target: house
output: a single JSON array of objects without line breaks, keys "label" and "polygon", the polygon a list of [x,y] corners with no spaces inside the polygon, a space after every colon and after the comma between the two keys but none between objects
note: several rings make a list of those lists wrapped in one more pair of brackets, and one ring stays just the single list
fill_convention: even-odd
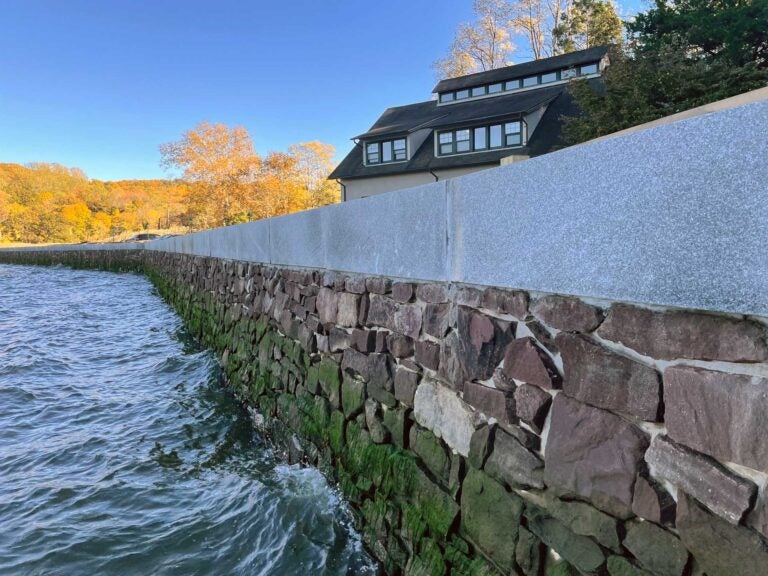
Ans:
[{"label": "house", "polygon": [[440,81],[433,90],[435,97],[431,100],[387,109],[368,131],[353,138],[355,146],[328,178],[340,182],[343,200],[350,200],[445,179],[543,154],[563,145],[561,140],[562,116],[576,114],[577,110],[566,87],[571,78],[584,78],[596,83],[608,63],[607,47],[602,46]]}]

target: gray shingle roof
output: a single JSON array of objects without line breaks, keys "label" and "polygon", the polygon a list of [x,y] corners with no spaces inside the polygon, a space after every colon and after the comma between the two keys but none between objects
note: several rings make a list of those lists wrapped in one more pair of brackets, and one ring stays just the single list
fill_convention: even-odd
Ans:
[{"label": "gray shingle roof", "polygon": [[527,76],[541,74],[546,72],[599,61],[608,51],[608,46],[599,46],[552,57],[467,75],[455,78],[441,80],[433,89],[434,93],[446,92],[476,86],[510,80]]}]

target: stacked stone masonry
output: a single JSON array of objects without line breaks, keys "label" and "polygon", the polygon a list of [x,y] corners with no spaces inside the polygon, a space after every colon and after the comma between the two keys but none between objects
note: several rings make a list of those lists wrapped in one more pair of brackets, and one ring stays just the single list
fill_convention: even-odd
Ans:
[{"label": "stacked stone masonry", "polygon": [[0,252],[0,261],[143,270],[184,319],[192,332],[218,353],[232,390],[292,461],[317,466],[338,484],[350,503],[366,545],[388,575],[503,575],[717,576],[768,575],[768,441],[768,343],[763,319],[678,310],[654,310],[623,303],[594,303],[571,297],[459,285],[405,282],[381,277],[361,277],[323,270],[299,270],[161,252]]}]

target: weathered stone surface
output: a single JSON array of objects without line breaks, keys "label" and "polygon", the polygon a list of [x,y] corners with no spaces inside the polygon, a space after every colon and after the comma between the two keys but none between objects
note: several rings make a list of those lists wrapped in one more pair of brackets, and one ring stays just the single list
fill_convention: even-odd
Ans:
[{"label": "weathered stone surface", "polygon": [[681,491],[678,498],[676,526],[683,544],[694,556],[708,576],[760,575],[768,574],[768,545],[757,533],[741,526],[735,526],[707,512],[697,503]]},{"label": "weathered stone surface", "polygon": [[357,294],[363,294],[366,290],[366,278],[361,276],[351,277],[346,278],[345,285],[345,290],[350,293]]},{"label": "weathered stone surface", "polygon": [[376,294],[369,295],[368,312],[366,320],[366,325],[370,327],[382,327],[390,330],[395,331],[395,316],[397,308],[396,302],[388,297]]},{"label": "weathered stone surface", "polygon": [[403,358],[411,356],[414,352],[414,345],[413,341],[410,337],[396,333],[390,333],[387,337],[387,348],[392,355],[396,358]]},{"label": "weathered stone surface", "polygon": [[483,425],[473,432],[470,442],[470,448],[467,460],[471,466],[478,470],[482,469],[488,456],[489,456],[492,446],[492,437],[495,426]]},{"label": "weathered stone surface", "polygon": [[402,367],[398,367],[395,374],[394,393],[397,400],[410,407],[414,406],[414,398],[419,379],[419,374]]},{"label": "weathered stone surface", "polygon": [[467,405],[451,390],[430,379],[424,378],[417,388],[414,401],[414,417],[419,424],[444,440],[448,446],[463,456],[468,457],[471,437],[479,423],[478,417],[472,409]]},{"label": "weathered stone surface", "polygon": [[576,534],[592,537],[600,544],[617,552],[621,552],[618,521],[614,518],[585,503],[576,501],[565,501],[558,498],[548,491],[543,492],[529,491],[526,495],[526,500],[536,505],[532,513],[537,516],[540,510],[546,510],[546,514],[550,515],[560,521],[569,529]]},{"label": "weathered stone surface", "polygon": [[425,283],[423,284],[418,284],[416,290],[416,297],[420,300],[426,303],[440,303],[447,302],[448,298],[446,285],[433,283]]},{"label": "weathered stone surface", "polygon": [[334,327],[333,326],[330,330],[328,335],[330,351],[333,352],[342,352],[348,348],[349,348],[351,341],[351,335],[343,329]]},{"label": "weathered stone surface", "polygon": [[401,304],[397,306],[394,318],[394,331],[405,335],[413,339],[417,339],[421,330],[422,320],[422,311],[420,307],[416,305]]},{"label": "weathered stone surface", "polygon": [[389,431],[384,427],[379,403],[371,399],[367,399],[364,406],[366,426],[371,436],[372,441],[376,443],[383,443],[389,441]]},{"label": "weathered stone surface", "polygon": [[561,351],[564,365],[563,391],[569,396],[596,406],[633,415],[643,420],[656,421],[660,419],[661,382],[658,373],[653,369],[602,347],[585,336],[560,333],[556,339],[556,344]]},{"label": "weathered stone surface", "polygon": [[496,288],[486,288],[482,295],[481,305],[485,308],[500,313],[512,315],[521,320],[527,316],[528,310],[529,298],[527,293],[522,291],[515,291],[503,290]]},{"label": "weathered stone surface", "polygon": [[651,572],[660,576],[682,576],[688,561],[688,552],[678,538],[671,533],[649,522],[636,522],[628,525],[624,545],[639,561],[642,567]]},{"label": "weathered stone surface", "polygon": [[526,321],[525,325],[527,328],[533,335],[540,344],[544,346],[547,350],[553,354],[560,353],[554,342],[555,338],[547,328],[542,323],[534,319]]},{"label": "weathered stone surface", "polygon": [[544,482],[562,495],[587,499],[600,509],[621,518],[631,517],[632,494],[634,485],[648,441],[647,436],[639,429],[613,414],[575,401],[559,393],[553,401],[550,427],[545,452],[545,467]]},{"label": "weathered stone surface", "polygon": [[409,423],[407,416],[407,410],[402,407],[389,407],[383,414],[383,425],[390,433],[393,442],[399,447],[404,448],[408,433]]},{"label": "weathered stone surface", "polygon": [[356,329],[352,331],[350,344],[354,349],[364,353],[374,352],[376,332],[364,329]]},{"label": "weathered stone surface", "polygon": [[559,388],[561,381],[560,375],[550,357],[538,347],[535,340],[530,337],[513,340],[505,350],[503,372],[507,378],[512,378],[547,389]]},{"label": "weathered stone surface", "polygon": [[460,306],[458,310],[458,319],[456,349],[457,359],[462,381],[485,380],[491,377],[496,367],[502,360],[506,347],[514,336],[514,327],[511,323],[502,321],[480,313],[472,309]]},{"label": "weathered stone surface", "polygon": [[322,324],[335,324],[337,317],[338,294],[333,290],[329,288],[323,288],[318,292],[317,301],[318,314]]},{"label": "weathered stone surface", "polygon": [[[368,393],[376,399],[389,405],[394,403],[395,398],[391,393],[394,389],[394,379],[392,375],[392,362],[388,354],[364,354],[348,347],[344,352],[340,369],[353,375],[359,376],[369,384]],[[387,397],[383,398],[378,393],[378,389],[387,393]]]},{"label": "weathered stone surface", "polygon": [[531,307],[532,313],[548,325],[559,330],[567,332],[590,332],[599,326],[603,318],[602,311],[598,308],[585,303],[578,298],[554,295],[548,295],[537,300]]},{"label": "weathered stone surface", "polygon": [[753,509],[747,517],[746,522],[747,525],[761,533],[763,536],[768,538],[768,492],[767,494],[764,488],[762,492],[758,497]]},{"label": "weathered stone surface", "polygon": [[427,334],[439,339],[444,337],[448,330],[449,326],[449,318],[450,304],[446,303],[440,303],[438,304],[429,304],[424,308],[423,317],[423,331]]},{"label": "weathered stone surface", "polygon": [[658,312],[625,304],[616,304],[611,307],[606,320],[598,332],[603,338],[621,343],[645,355],[658,359],[669,359],[684,358],[738,362],[762,362],[768,360],[768,347],[765,328],[757,322],[701,313],[682,311]]},{"label": "weathered stone surface", "polygon": [[496,418],[500,422],[504,424],[512,424],[517,422],[514,397],[509,393],[477,383],[468,382],[464,384],[463,393],[463,397],[464,401],[488,417]]},{"label": "weathered stone surface", "polygon": [[513,572],[515,563],[515,547],[523,504],[520,498],[507,492],[504,488],[482,472],[470,468],[464,481],[461,499],[461,529],[463,534],[486,554],[490,559],[507,573]]},{"label": "weathered stone surface", "polygon": [[415,358],[416,362],[427,368],[434,370],[438,370],[440,363],[440,346],[435,343],[427,341],[417,341],[415,344]]},{"label": "weathered stone surface", "polygon": [[366,397],[365,390],[365,383],[352,378],[345,374],[342,383],[341,393],[342,409],[346,417],[349,419],[353,418],[362,412],[364,407]]},{"label": "weathered stone surface", "polygon": [[540,540],[525,528],[521,526],[519,529],[518,540],[515,549],[515,557],[518,565],[526,576],[539,576],[544,557],[544,548]]},{"label": "weathered stone surface", "polygon": [[623,557],[619,556],[610,556],[607,561],[607,568],[609,576],[655,576],[633,565],[630,561]]},{"label": "weathered stone surface", "polygon": [[358,294],[344,292],[338,294],[337,313],[337,317],[336,321],[337,325],[344,327],[353,327],[357,326],[358,320],[360,297]]},{"label": "weathered stone surface", "polygon": [[527,528],[548,546],[555,550],[561,557],[578,569],[584,572],[595,572],[605,561],[604,554],[597,544],[587,537],[575,534],[559,521],[553,518],[538,516],[530,519]]},{"label": "weathered stone surface", "polygon": [[515,408],[517,416],[537,433],[541,433],[552,399],[550,395],[539,387],[527,384],[523,384],[516,389],[514,393],[515,403]]},{"label": "weathered stone surface", "polygon": [[684,366],[673,366],[664,371],[665,419],[667,423],[669,436],[676,441],[727,462],[733,462],[768,472],[768,442],[755,441],[756,438],[768,438],[768,379],[743,375],[738,375]]},{"label": "weathered stone surface", "polygon": [[485,463],[484,469],[490,476],[503,483],[514,486],[543,488],[543,463],[537,456],[526,449],[513,437],[500,428],[496,428],[494,435],[492,450]]},{"label": "weathered stone surface", "polygon": [[391,286],[392,282],[389,278],[381,277],[370,277],[366,279],[366,287],[369,292],[376,294],[386,294],[389,290]]},{"label": "weathered stone surface", "polygon": [[396,282],[392,284],[392,298],[397,302],[405,303],[410,301],[414,294],[414,289],[412,283],[404,282]]},{"label": "weathered stone surface", "polygon": [[674,442],[665,436],[657,436],[653,441],[645,457],[655,475],[667,480],[697,499],[719,516],[734,524],[738,524],[746,511],[750,508],[756,493],[756,486],[751,482],[730,472],[713,459]]},{"label": "weathered stone surface", "polygon": [[675,502],[671,495],[661,486],[652,481],[639,475],[635,483],[632,507],[632,511],[639,517],[658,524],[673,524],[675,515],[676,507]]},{"label": "weathered stone surface", "polygon": [[450,454],[447,450],[434,435],[432,432],[418,426],[414,426],[410,428],[409,441],[409,448],[418,455],[426,466],[435,477],[442,482],[447,485],[449,479],[451,468],[451,458]]}]

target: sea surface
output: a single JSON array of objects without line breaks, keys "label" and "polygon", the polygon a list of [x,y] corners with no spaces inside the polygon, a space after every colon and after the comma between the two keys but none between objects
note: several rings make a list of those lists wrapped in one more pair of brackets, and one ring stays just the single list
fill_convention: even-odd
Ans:
[{"label": "sea surface", "polygon": [[376,572],[351,525],[350,515],[339,495],[317,470],[284,465],[252,426],[248,413],[226,392],[214,354],[200,347],[185,331],[180,320],[143,276],[54,268],[0,265],[0,575],[326,575],[372,575]]}]

